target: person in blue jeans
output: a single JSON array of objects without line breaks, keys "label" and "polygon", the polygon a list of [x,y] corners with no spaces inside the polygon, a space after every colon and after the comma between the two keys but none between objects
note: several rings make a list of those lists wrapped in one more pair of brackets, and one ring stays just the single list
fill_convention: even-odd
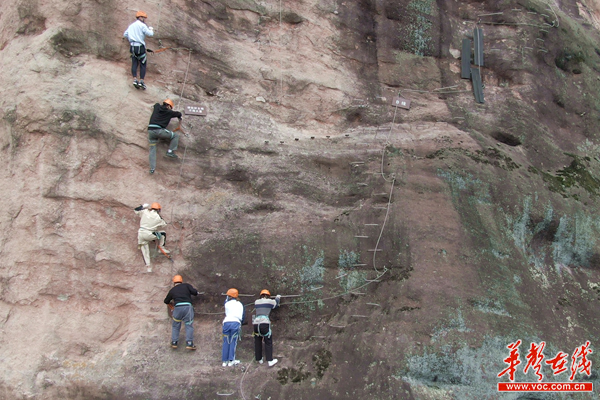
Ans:
[{"label": "person in blue jeans", "polygon": [[183,279],[181,275],[175,275],[172,279],[174,286],[169,292],[164,300],[165,304],[170,305],[174,303],[172,310],[172,325],[171,348],[178,348],[178,342],[182,321],[185,325],[186,343],[186,349],[191,350],[197,350],[193,342],[194,329],[193,327],[194,311],[191,302],[191,296],[197,296],[198,292],[193,286],[187,283],[183,283]]},{"label": "person in blue jeans", "polygon": [[232,288],[227,291],[227,296],[224,307],[225,307],[225,317],[223,321],[223,337],[222,360],[223,366],[233,366],[238,364],[241,362],[235,359],[235,355],[237,343],[241,330],[241,325],[244,319],[244,306],[238,299],[239,293],[237,289]]}]

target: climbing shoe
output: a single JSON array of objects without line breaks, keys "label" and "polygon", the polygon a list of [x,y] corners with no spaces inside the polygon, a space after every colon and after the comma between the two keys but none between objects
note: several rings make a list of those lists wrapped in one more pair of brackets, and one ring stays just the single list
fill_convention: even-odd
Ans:
[{"label": "climbing shoe", "polygon": [[222,365],[224,367],[228,366],[228,362],[223,362]]},{"label": "climbing shoe", "polygon": [[179,158],[178,155],[173,152],[169,152],[169,150],[166,154],[166,156],[172,158],[176,159]]},{"label": "climbing shoe", "polygon": [[262,359],[258,361],[259,364],[263,364],[264,362],[264,360]]},{"label": "climbing shoe", "polygon": [[191,350],[196,350],[196,346],[192,343],[194,342],[187,342],[186,347],[186,349]]},{"label": "climbing shoe", "polygon": [[138,84],[138,88],[145,90],[147,87],[143,81],[139,81]]},{"label": "climbing shoe", "polygon": [[271,367],[275,365],[278,361],[278,359],[273,359],[272,361],[268,361],[268,366]]},{"label": "climbing shoe", "polygon": [[155,170],[154,169],[150,169],[149,173],[152,174],[154,174]]},{"label": "climbing shoe", "polygon": [[171,347],[173,348],[177,348],[178,346],[178,342],[176,341],[172,341],[171,343]]},{"label": "climbing shoe", "polygon": [[135,80],[134,78],[133,82],[133,86],[137,89],[139,89],[140,88],[139,83],[136,78]]}]

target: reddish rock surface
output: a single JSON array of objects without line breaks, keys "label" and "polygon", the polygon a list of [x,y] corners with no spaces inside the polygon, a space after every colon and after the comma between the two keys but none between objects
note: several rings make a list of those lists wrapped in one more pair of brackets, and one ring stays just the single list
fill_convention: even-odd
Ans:
[{"label": "reddish rock surface", "polygon": [[[350,399],[465,399],[502,398],[495,389],[509,343],[522,339],[522,361],[529,343],[546,341],[547,357],[598,341],[598,304],[600,293],[598,196],[600,189],[598,3],[567,2],[549,5],[541,2],[349,1],[258,2],[237,0],[140,3],[29,1],[3,2],[0,13],[0,159],[4,166],[0,276],[0,357],[4,372],[0,382],[1,398],[138,399]],[[273,316],[277,367],[254,364],[252,340],[247,325],[238,349],[239,367],[221,368],[222,292],[236,286],[249,309],[261,288],[288,296]],[[184,115],[178,162],[160,156],[168,147],[159,145],[157,173],[148,175],[147,124],[153,103],[172,98],[179,111],[188,106],[207,106],[207,117]],[[163,301],[175,272],[204,293],[195,303],[196,352],[169,348],[170,322]],[[132,208],[155,200],[162,204],[173,262],[154,252],[154,271],[147,274],[136,241],[138,222]],[[131,87],[128,44],[120,38],[140,6],[158,35],[146,41],[151,49],[170,48],[149,56],[146,92]],[[470,81],[460,79],[460,48],[478,26],[485,34],[484,104],[475,104]],[[389,105],[398,94],[411,101],[410,111]],[[546,369],[546,380],[566,381]],[[579,375],[598,384],[595,363],[590,377]],[[519,370],[520,381],[537,379]]]}]

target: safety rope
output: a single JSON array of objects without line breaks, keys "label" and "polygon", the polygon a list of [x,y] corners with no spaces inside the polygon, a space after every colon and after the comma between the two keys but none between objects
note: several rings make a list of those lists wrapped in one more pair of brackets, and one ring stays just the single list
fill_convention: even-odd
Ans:
[{"label": "safety rope", "polygon": [[250,368],[250,366],[248,366],[244,372],[240,380],[239,388],[240,386],[240,392],[243,400],[246,400],[246,398],[244,394],[243,387],[243,381]]},{"label": "safety rope", "polygon": [[[188,59],[187,66],[181,91],[178,101],[177,105],[177,109],[180,109],[181,102],[187,81],[187,79],[191,62],[191,58],[192,50],[187,48],[188,52]],[[179,189],[180,185],[187,152],[187,141],[184,141],[184,151],[179,172],[178,176],[178,180],[175,191],[177,193]],[[180,221],[181,226],[179,229],[174,226],[175,229],[180,230],[179,241],[179,245],[181,252],[183,245],[182,240],[184,227],[183,222]],[[172,203],[170,221],[173,222],[173,218],[175,207],[175,202]],[[174,130],[180,130],[183,134],[187,136],[187,135],[181,128],[181,120],[179,123],[179,127]],[[174,261],[171,264],[171,275],[173,275],[174,269]]]},{"label": "safety rope", "polygon": [[[376,256],[378,252],[377,251],[379,248],[379,244],[382,237],[385,226],[388,219],[391,202],[392,196],[394,189],[395,177],[392,181],[386,212],[380,233],[377,240],[376,244],[374,248],[375,250],[373,256],[373,267],[376,272],[379,273],[379,271],[376,266]],[[387,270],[385,266],[384,267],[384,271],[386,271]]]},{"label": "safety rope", "polygon": [[[156,30],[159,31],[160,25],[160,21],[162,6],[162,0],[159,0],[159,9],[157,21],[157,26]],[[162,43],[160,39],[158,39],[160,47],[162,47]]]},{"label": "safety rope", "polygon": [[[282,67],[283,62],[281,54],[281,50],[279,53],[280,57],[279,61],[280,71],[280,84],[279,97],[279,101],[280,105],[282,103],[283,91],[283,65]],[[282,0],[280,0],[279,3],[279,32],[280,34],[279,39],[279,43],[280,49],[282,46],[282,39],[283,35],[282,30]]]}]

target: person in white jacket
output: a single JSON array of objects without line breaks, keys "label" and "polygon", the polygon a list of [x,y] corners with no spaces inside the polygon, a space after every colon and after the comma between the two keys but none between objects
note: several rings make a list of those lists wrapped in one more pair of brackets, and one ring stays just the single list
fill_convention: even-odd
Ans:
[{"label": "person in white jacket", "polygon": [[141,250],[148,272],[152,272],[149,243],[158,239],[158,244],[164,253],[169,255],[170,251],[165,248],[166,239],[166,235],[165,231],[161,229],[167,225],[160,215],[161,205],[155,202],[150,205],[148,204],[144,204],[134,209],[135,213],[141,217],[140,222],[140,227],[138,231],[138,248]]},{"label": "person in white jacket", "polygon": [[240,361],[235,359],[236,348],[238,339],[241,331],[241,325],[244,320],[244,306],[238,299],[239,293],[237,289],[232,288],[227,291],[227,297],[225,303],[225,317],[223,321],[223,336],[222,359],[223,366],[234,366],[240,363]]},{"label": "person in white jacket", "polygon": [[[146,70],[147,59],[145,37],[147,36],[151,37],[154,36],[154,32],[153,28],[146,25],[147,14],[143,11],[138,11],[136,14],[136,21],[129,26],[123,35],[130,43],[130,50],[132,62],[131,70],[133,77],[133,84],[136,89],[147,89],[144,81]],[[137,80],[137,75],[138,63],[140,67],[140,81]]]}]

